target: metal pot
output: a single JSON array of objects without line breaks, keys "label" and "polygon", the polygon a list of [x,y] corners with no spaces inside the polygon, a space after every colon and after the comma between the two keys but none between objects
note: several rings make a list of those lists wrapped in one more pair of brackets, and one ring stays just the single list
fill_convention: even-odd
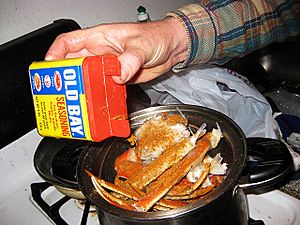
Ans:
[{"label": "metal pot", "polygon": [[85,197],[79,188],[76,175],[77,164],[79,156],[83,149],[83,147],[90,143],[86,141],[66,139],[59,139],[51,137],[45,137],[39,144],[37,149],[34,155],[34,166],[38,174],[46,181],[51,184],[60,192],[65,195],[75,199],[85,199]]},{"label": "metal pot", "polygon": [[[131,128],[134,130],[150,117],[163,112],[176,113],[180,112],[184,114],[191,124],[199,126],[205,121],[208,131],[216,127],[216,121],[222,129],[223,137],[217,147],[209,152],[213,157],[216,153],[221,152],[224,162],[228,163],[228,168],[226,177],[219,187],[205,196],[205,198],[181,208],[171,210],[164,212],[138,212],[125,210],[114,206],[102,199],[97,193],[93,186],[89,177],[84,171],[87,170],[112,183],[115,176],[115,172],[113,166],[116,157],[129,148],[129,144],[126,140],[119,138],[112,138],[100,143],[94,143],[84,149],[78,161],[77,174],[79,186],[85,196],[96,205],[99,219],[101,224],[149,224],[153,225],[172,224],[216,224],[214,225],[224,224],[239,225],[248,224],[249,217],[248,212],[248,206],[245,194],[241,187],[248,188],[258,187],[264,184],[270,184],[282,178],[290,171],[292,163],[290,154],[287,149],[281,151],[279,167],[272,168],[270,172],[258,172],[254,169],[254,176],[242,176],[247,163],[247,140],[242,131],[236,123],[222,113],[206,108],[197,106],[181,105],[164,106],[152,107],[132,113],[130,116]],[[240,185],[239,180],[246,177],[244,184]],[[255,184],[246,183],[251,179],[255,181]]]}]

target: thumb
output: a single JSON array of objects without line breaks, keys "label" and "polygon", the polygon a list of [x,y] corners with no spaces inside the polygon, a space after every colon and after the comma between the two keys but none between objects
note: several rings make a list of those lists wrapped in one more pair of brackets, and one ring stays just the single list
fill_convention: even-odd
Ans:
[{"label": "thumb", "polygon": [[114,76],[112,77],[115,82],[119,84],[123,84],[126,83],[134,77],[135,75],[144,64],[145,60],[144,54],[140,51],[136,49],[128,49],[118,57],[119,62],[120,60],[121,68],[121,76]]}]

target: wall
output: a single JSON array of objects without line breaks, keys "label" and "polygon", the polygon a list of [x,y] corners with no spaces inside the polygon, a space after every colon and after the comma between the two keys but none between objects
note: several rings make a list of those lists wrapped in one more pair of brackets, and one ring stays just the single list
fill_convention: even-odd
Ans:
[{"label": "wall", "polygon": [[143,5],[146,8],[150,15],[151,19],[158,19],[164,16],[167,11],[176,9],[176,8],[193,1],[189,0],[141,0],[111,0],[107,1],[103,0],[50,0],[12,0],[12,1],[6,0],[0,2],[0,45],[10,40],[50,23],[54,20],[63,18],[76,20],[82,27],[91,26],[100,23],[124,21],[136,21],[136,10],[139,5]]}]

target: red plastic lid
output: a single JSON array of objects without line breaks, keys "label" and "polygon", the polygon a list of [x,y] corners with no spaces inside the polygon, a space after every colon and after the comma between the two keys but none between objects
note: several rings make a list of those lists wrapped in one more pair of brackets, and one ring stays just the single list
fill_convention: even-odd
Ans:
[{"label": "red plastic lid", "polygon": [[105,55],[103,56],[91,56],[84,59],[82,67],[83,69],[84,88],[87,102],[87,107],[91,136],[94,141],[100,141],[112,136],[123,137],[128,137],[130,134],[130,129],[126,101],[127,96],[126,91],[126,85],[121,85],[117,84],[113,81],[111,76],[120,76],[120,64],[116,56],[112,55]]}]

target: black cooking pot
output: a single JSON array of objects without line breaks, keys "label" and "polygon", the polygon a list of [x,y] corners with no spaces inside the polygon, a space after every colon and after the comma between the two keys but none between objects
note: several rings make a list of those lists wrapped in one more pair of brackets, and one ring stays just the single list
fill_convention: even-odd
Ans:
[{"label": "black cooking pot", "polygon": [[[102,225],[107,224],[111,225],[116,224],[152,224],[150,225],[178,224],[217,225],[222,224],[239,225],[248,224],[249,219],[247,199],[242,188],[248,189],[273,184],[287,175],[292,166],[292,160],[287,148],[276,140],[264,139],[247,139],[238,125],[228,117],[221,113],[204,107],[184,105],[170,105],[168,106],[162,106],[152,107],[132,113],[130,116],[132,130],[136,129],[146,120],[155,115],[163,112],[176,113],[181,112],[188,120],[192,124],[198,126],[205,122],[208,130],[216,127],[217,122],[222,130],[223,137],[217,147],[208,153],[213,156],[220,152],[226,163],[228,163],[228,168],[226,177],[220,186],[198,201],[183,207],[163,212],[140,212],[130,211],[116,207],[101,198],[94,188],[90,178],[85,171],[85,169],[107,181],[113,182],[115,177],[114,162],[119,155],[130,147],[128,142],[124,139],[118,138],[111,138],[99,143],[93,143],[84,149],[79,159],[77,169],[77,176],[80,188],[85,196],[96,205],[99,219]],[[247,161],[247,141],[252,147],[252,152],[255,156]],[[252,174],[243,174],[246,167]],[[257,148],[262,147],[270,146],[262,151]],[[249,165],[245,162],[251,161]],[[243,185],[238,182],[242,180]]]},{"label": "black cooking pot", "polygon": [[33,161],[36,172],[46,181],[51,184],[59,191],[65,195],[77,199],[85,199],[85,197],[79,189],[76,174],[78,159],[80,155],[83,150],[84,146],[88,146],[89,142],[81,140],[63,139],[59,139],[52,137],[44,137],[38,146],[35,152]]}]

